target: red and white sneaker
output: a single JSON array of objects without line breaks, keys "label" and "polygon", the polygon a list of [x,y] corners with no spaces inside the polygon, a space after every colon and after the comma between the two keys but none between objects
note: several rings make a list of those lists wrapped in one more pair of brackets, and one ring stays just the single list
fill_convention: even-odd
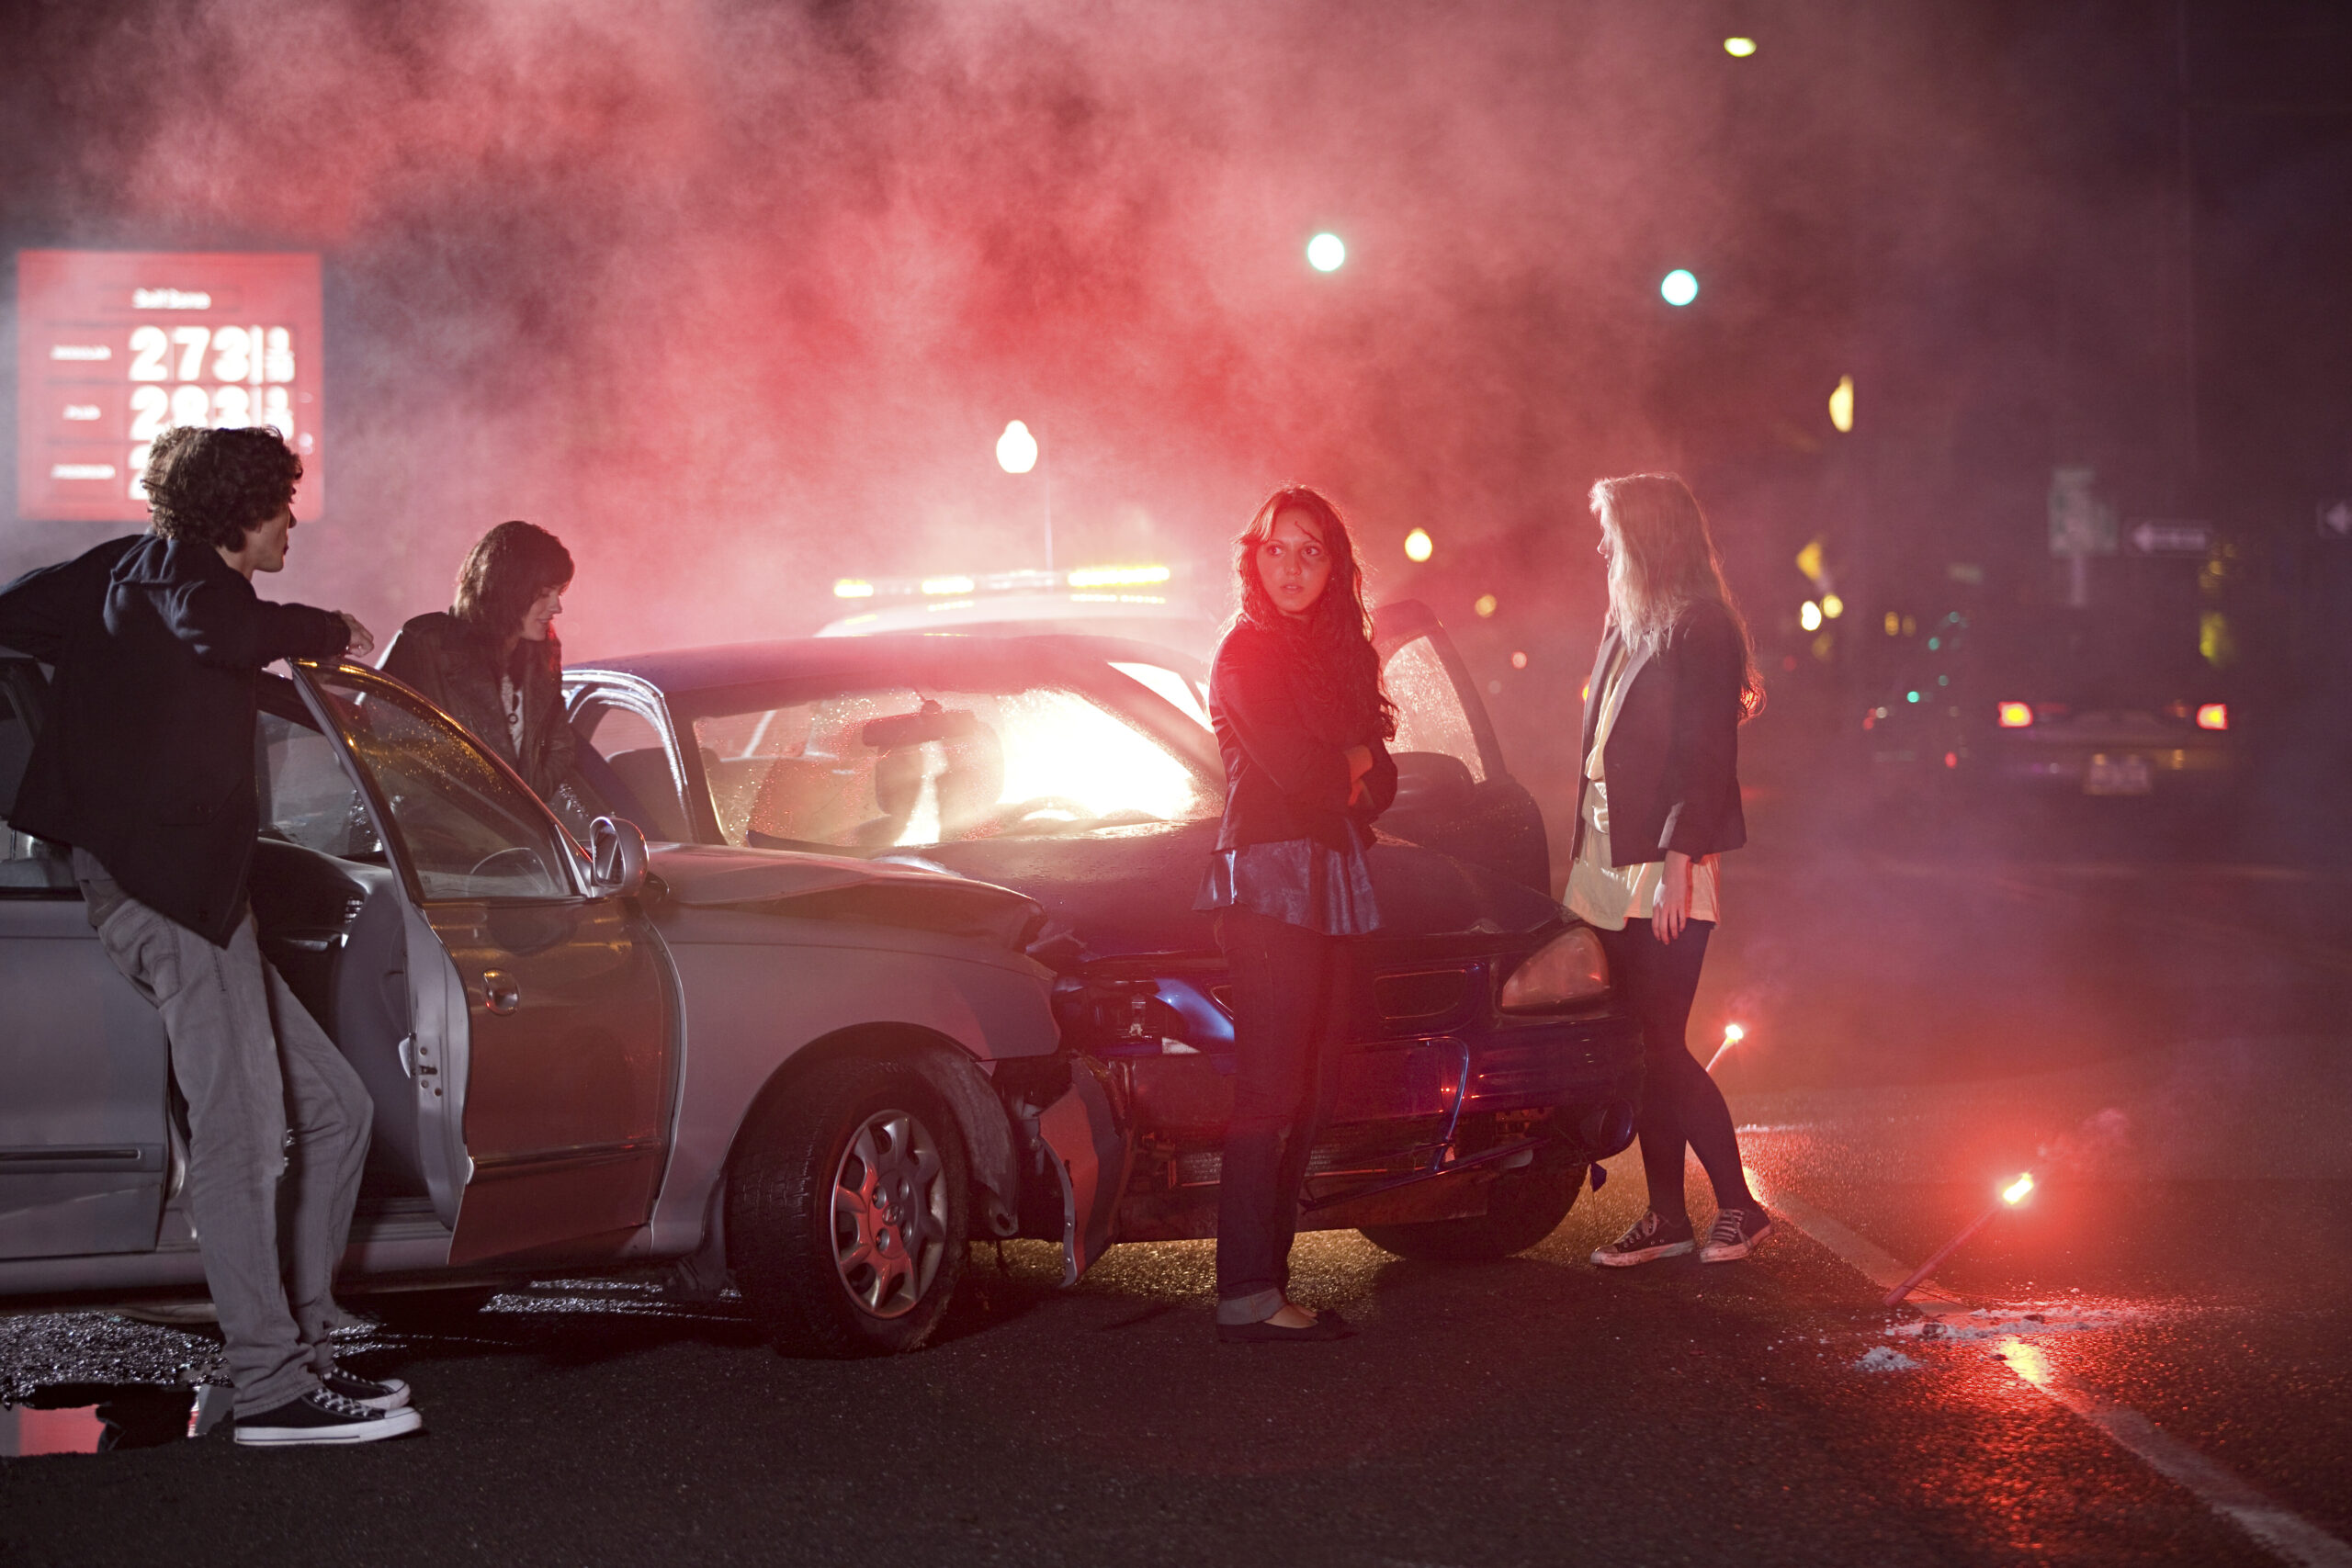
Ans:
[{"label": "red and white sneaker", "polygon": [[1741,1208],[1722,1209],[1717,1214],[1707,1242],[1699,1254],[1702,1263],[1718,1263],[1744,1259],[1772,1229],[1768,1214],[1760,1206],[1752,1209]]}]

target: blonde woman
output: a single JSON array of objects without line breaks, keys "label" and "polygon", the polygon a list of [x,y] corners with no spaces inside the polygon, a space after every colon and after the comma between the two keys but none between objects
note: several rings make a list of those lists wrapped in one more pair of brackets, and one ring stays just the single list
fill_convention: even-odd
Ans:
[{"label": "blonde woman", "polygon": [[[1570,910],[1597,929],[1619,994],[1643,1028],[1646,1086],[1637,1125],[1649,1195],[1649,1211],[1620,1238],[1590,1255],[1598,1266],[1628,1267],[1697,1250],[1704,1263],[1742,1259],[1770,1229],[1765,1211],[1747,1187],[1730,1115],[1719,1089],[1689,1051],[1684,1034],[1708,942],[1719,916],[1717,858],[1747,838],[1736,770],[1738,726],[1762,707],[1748,632],[1727,590],[1703,514],[1688,487],[1674,475],[1642,474],[1601,480],[1589,493],[1608,575],[1610,615],[1590,680],[1583,723],[1583,768],[1566,899]],[[1684,1147],[1696,1151],[1713,1186],[1719,1213],[1704,1247],[1698,1247],[1684,1200]]]}]

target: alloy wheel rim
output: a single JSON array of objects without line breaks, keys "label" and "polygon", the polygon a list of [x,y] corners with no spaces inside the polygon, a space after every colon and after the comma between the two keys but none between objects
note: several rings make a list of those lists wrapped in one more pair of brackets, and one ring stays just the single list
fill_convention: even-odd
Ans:
[{"label": "alloy wheel rim", "polygon": [[948,1195],[944,1165],[930,1130],[910,1112],[890,1108],[868,1117],[847,1141],[833,1178],[831,1220],[837,1273],[851,1298],[865,1314],[879,1319],[897,1318],[914,1309],[930,1289],[946,1247]]}]

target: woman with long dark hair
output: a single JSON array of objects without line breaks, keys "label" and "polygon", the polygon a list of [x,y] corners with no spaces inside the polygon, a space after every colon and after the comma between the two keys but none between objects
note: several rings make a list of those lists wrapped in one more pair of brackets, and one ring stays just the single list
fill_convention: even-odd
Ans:
[{"label": "woman with long dark hair", "polygon": [[1232,975],[1238,1070],[1222,1166],[1217,1232],[1218,1337],[1226,1340],[1334,1340],[1352,1332],[1336,1312],[1310,1313],[1288,1301],[1289,1261],[1308,1154],[1328,1111],[1331,1079],[1326,1061],[1348,967],[1342,940],[1374,930],[1380,921],[1363,854],[1373,839],[1370,824],[1394,801],[1396,773],[1384,744],[1396,734],[1395,708],[1384,694],[1357,558],[1346,525],[1330,501],[1309,487],[1277,490],[1235,542],[1239,604],[1212,661],[1209,705],[1229,784],[1222,829],[1195,908],[1217,910],[1217,936]]},{"label": "woman with long dark hair", "polygon": [[1708,942],[1719,916],[1718,855],[1746,842],[1736,770],[1737,728],[1763,705],[1748,633],[1727,588],[1705,519],[1691,491],[1674,475],[1642,474],[1601,480],[1589,492],[1609,584],[1610,615],[1589,682],[1583,723],[1583,771],[1566,903],[1598,931],[1617,992],[1642,1027],[1647,1073],[1637,1124],[1650,1208],[1622,1237],[1590,1255],[1594,1264],[1622,1268],[1691,1252],[1697,1245],[1684,1199],[1685,1146],[1698,1153],[1719,1208],[1701,1260],[1720,1263],[1744,1258],[1771,1227],[1747,1184],[1724,1098],[1688,1049],[1685,1032]]},{"label": "woman with long dark hair", "polygon": [[460,568],[451,609],[416,616],[405,623],[384,656],[380,668],[425,695],[506,760],[583,841],[600,805],[576,767],[576,741],[562,711],[560,644],[553,626],[574,572],[572,558],[554,535],[526,522],[513,519],[492,527],[471,548]]}]

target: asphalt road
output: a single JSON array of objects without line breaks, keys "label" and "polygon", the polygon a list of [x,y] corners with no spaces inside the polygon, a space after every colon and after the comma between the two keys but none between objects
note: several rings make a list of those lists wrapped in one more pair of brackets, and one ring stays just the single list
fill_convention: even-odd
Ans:
[{"label": "asphalt road", "polygon": [[[1749,1033],[1719,1068],[1780,1233],[1747,1264],[1598,1271],[1583,1258],[1640,1212],[1640,1168],[1629,1154],[1547,1243],[1516,1260],[1468,1268],[1402,1263],[1347,1232],[1302,1240],[1297,1293],[1347,1311],[1363,1333],[1339,1346],[1220,1347],[1211,1337],[1206,1245],[1118,1247],[1070,1292],[1043,1245],[979,1249],[950,1331],[922,1355],[855,1365],[782,1360],[732,1312],[676,1305],[650,1280],[548,1282],[440,1336],[354,1335],[348,1359],[412,1381],[427,1432],[369,1450],[247,1453],[215,1435],[110,1452],[0,1460],[0,1562],[1362,1563],[2352,1563],[2352,887],[2339,875],[2188,861],[1911,854],[1858,847],[1736,858],[1693,1042],[1736,1020]],[[200,1376],[211,1347],[196,1336],[84,1314],[0,1320],[0,1395],[85,1407],[108,1389]],[[1937,1270],[1936,1316],[1883,1307],[1871,1275],[1922,1261],[2029,1169],[2041,1185]],[[125,1423],[170,1429],[186,1411],[168,1393],[119,1402]],[[17,1413],[22,1431],[96,1430],[88,1416]]]}]

